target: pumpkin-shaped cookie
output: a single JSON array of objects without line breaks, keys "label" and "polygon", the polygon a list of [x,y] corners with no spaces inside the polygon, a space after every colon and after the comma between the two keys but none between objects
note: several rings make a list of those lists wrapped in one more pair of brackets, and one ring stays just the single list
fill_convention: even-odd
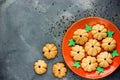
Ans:
[{"label": "pumpkin-shaped cookie", "polygon": [[92,56],[96,56],[98,52],[99,53],[101,51],[100,44],[97,40],[93,39],[90,39],[85,45],[85,49],[88,55]]},{"label": "pumpkin-shaped cookie", "polygon": [[94,71],[95,71],[98,65],[97,61],[96,63],[96,58],[95,57],[87,56],[87,57],[83,59],[81,65],[84,70],[89,72]]},{"label": "pumpkin-shaped cookie", "polygon": [[65,76],[66,76],[66,74],[67,70],[64,64],[63,63],[59,63],[59,62],[55,64],[54,64],[52,68],[52,71],[54,75],[55,76],[59,78],[61,78]]},{"label": "pumpkin-shaped cookie", "polygon": [[97,62],[98,62],[100,67],[104,67],[105,68],[109,66],[112,62],[112,55],[109,53],[105,51],[106,52],[101,52],[97,57]]},{"label": "pumpkin-shaped cookie", "polygon": [[71,55],[72,56],[74,60],[78,60],[78,61],[82,59],[83,57],[84,59],[85,53],[85,52],[82,46],[76,45],[73,47],[72,46]]},{"label": "pumpkin-shaped cookie", "polygon": [[38,60],[38,61],[34,63],[34,71],[38,74],[42,74],[46,72],[47,70],[47,63],[43,60]]},{"label": "pumpkin-shaped cookie", "polygon": [[87,43],[88,37],[88,32],[87,34],[86,30],[82,29],[79,29],[75,31],[73,35],[73,38],[77,44],[83,45],[86,41]]},{"label": "pumpkin-shaped cookie", "polygon": [[45,58],[50,59],[55,58],[56,54],[57,56],[58,51],[57,47],[53,44],[48,44],[50,43],[46,44],[43,48],[43,53],[44,57],[47,57]]},{"label": "pumpkin-shaped cookie", "polygon": [[106,38],[107,34],[107,29],[103,26],[105,25],[97,24],[93,26],[92,29],[92,33],[94,38],[98,40],[102,40],[102,39]]},{"label": "pumpkin-shaped cookie", "polygon": [[116,41],[112,38],[106,37],[108,38],[103,39],[102,42],[102,48],[104,48],[104,50],[109,51],[113,51],[111,50],[115,49],[116,45]]}]

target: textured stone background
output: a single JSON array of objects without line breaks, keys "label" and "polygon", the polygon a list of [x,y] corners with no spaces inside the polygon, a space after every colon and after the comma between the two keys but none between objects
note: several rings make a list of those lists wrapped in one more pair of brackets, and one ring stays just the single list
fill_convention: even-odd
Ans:
[{"label": "textured stone background", "polygon": [[[0,80],[89,80],[84,78],[80,77],[75,74],[69,69],[68,70],[67,76],[61,79],[55,78],[51,72],[51,68],[53,64],[59,61],[64,62],[63,57],[62,59],[61,44],[62,38],[65,32],[70,25],[76,21],[82,18],[90,16],[97,16],[105,18],[111,21],[112,22],[120,29],[120,0],[0,0]],[[56,44],[59,48],[59,52],[56,58],[52,60],[48,60],[43,57],[42,54],[42,48],[47,42],[52,42]],[[33,63],[39,59],[43,59],[47,62],[49,67],[48,68],[47,72],[43,75],[38,75],[34,73],[33,68]],[[107,77],[99,80],[120,80],[120,66],[116,71]]]}]

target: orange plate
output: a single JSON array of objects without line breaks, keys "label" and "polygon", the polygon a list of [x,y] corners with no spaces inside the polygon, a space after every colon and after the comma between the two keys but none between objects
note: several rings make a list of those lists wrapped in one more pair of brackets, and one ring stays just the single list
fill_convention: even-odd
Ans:
[{"label": "orange plate", "polygon": [[78,69],[72,66],[74,62],[71,56],[70,57],[70,53],[71,47],[68,46],[70,38],[71,40],[74,32],[75,30],[76,32],[76,30],[81,28],[85,29],[85,24],[92,25],[90,26],[97,24],[102,24],[108,29],[115,32],[113,36],[113,38],[117,41],[117,45],[116,49],[118,50],[118,53],[120,53],[120,33],[116,26],[109,21],[105,19],[97,17],[89,17],[87,18],[86,18],[79,20],[72,25],[67,31],[63,39],[62,46],[63,57],[66,63],[71,70],[78,75],[86,78],[93,79],[103,78],[103,77],[107,76],[117,69],[120,63],[120,57],[116,57],[113,59],[113,63],[107,68],[105,70],[103,73],[98,74],[97,71],[91,72],[87,72],[85,71],[81,68]]}]

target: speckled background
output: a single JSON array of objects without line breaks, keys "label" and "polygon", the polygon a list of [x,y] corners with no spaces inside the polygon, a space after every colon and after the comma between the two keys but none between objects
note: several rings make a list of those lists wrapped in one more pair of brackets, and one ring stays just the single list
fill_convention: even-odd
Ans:
[{"label": "speckled background", "polygon": [[[67,76],[61,79],[55,78],[52,73],[51,70],[52,65],[57,62],[64,62],[62,55],[61,46],[62,39],[67,29],[68,28],[69,28],[71,24],[80,19],[85,17],[94,16],[102,17],[107,19],[114,23],[120,30],[120,0],[0,0],[0,80],[88,80],[88,79],[83,78],[75,74],[69,69],[68,68]],[[42,48],[47,42],[54,43],[59,47],[59,52],[56,58],[51,60],[49,60],[45,59],[42,55]],[[47,73],[40,75],[35,74],[33,70],[33,66],[34,62],[39,59],[43,59],[47,62],[49,67],[48,68]],[[108,76],[99,80],[120,80],[120,66],[115,72]]]}]

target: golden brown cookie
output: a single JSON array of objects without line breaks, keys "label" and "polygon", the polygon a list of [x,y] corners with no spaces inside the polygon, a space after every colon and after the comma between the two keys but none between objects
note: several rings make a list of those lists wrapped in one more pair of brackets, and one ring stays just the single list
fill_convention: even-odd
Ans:
[{"label": "golden brown cookie", "polygon": [[81,65],[84,70],[89,72],[94,71],[95,71],[98,65],[99,64],[95,61],[97,61],[95,57],[87,56],[87,57],[83,59]]},{"label": "golden brown cookie", "polygon": [[101,40],[107,37],[107,29],[103,26],[105,25],[97,24],[93,26],[92,29],[92,33],[94,38],[98,40]]},{"label": "golden brown cookie", "polygon": [[73,35],[73,38],[77,44],[83,45],[86,41],[87,43],[88,37],[88,32],[87,34],[86,30],[82,29],[79,29],[75,31]]},{"label": "golden brown cookie", "polygon": [[72,46],[71,55],[72,56],[74,60],[78,60],[78,61],[82,59],[83,57],[84,59],[85,53],[85,52],[82,46],[76,45],[73,47]]},{"label": "golden brown cookie", "polygon": [[106,37],[108,38],[103,39],[102,42],[102,48],[104,48],[104,50],[109,51],[113,51],[111,50],[115,49],[116,45],[116,41],[112,38]]},{"label": "golden brown cookie", "polygon": [[93,56],[95,56],[101,51],[100,44],[97,40],[93,39],[90,39],[85,45],[85,49],[88,55]]},{"label": "golden brown cookie", "polygon": [[38,74],[42,74],[46,72],[47,70],[47,63],[43,60],[38,60],[38,61],[34,63],[34,71]]},{"label": "golden brown cookie", "polygon": [[66,74],[67,70],[64,64],[63,63],[59,63],[59,62],[55,64],[54,64],[52,68],[52,71],[54,75],[55,76],[59,78],[61,78],[65,76],[66,76]]},{"label": "golden brown cookie", "polygon": [[97,57],[97,62],[100,64],[98,65],[105,68],[108,67],[112,62],[112,55],[109,53],[105,51],[106,52],[101,52]]},{"label": "golden brown cookie", "polygon": [[54,45],[56,44],[51,44],[50,43],[46,44],[43,48],[43,54],[45,58],[50,59],[55,58],[58,52],[57,46]]}]

